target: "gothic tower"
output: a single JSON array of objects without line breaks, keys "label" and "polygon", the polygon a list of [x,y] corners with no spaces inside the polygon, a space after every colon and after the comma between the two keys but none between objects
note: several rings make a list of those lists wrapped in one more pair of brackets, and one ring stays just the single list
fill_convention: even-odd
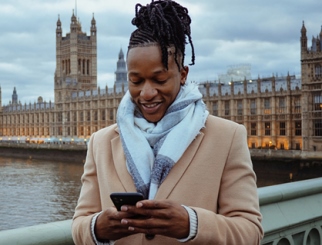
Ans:
[{"label": "gothic tower", "polygon": [[115,85],[117,88],[121,88],[123,86],[121,85],[127,86],[127,72],[126,63],[124,59],[124,55],[122,49],[121,49],[118,56],[117,67],[117,69],[115,73]]},{"label": "gothic tower", "polygon": [[55,83],[54,89],[55,91],[55,104],[64,101],[70,97],[72,91],[83,90],[91,90],[97,88],[97,41],[96,37],[97,33],[96,28],[96,22],[93,15],[91,22],[90,35],[88,36],[84,31],[83,33],[81,24],[73,12],[70,25],[70,32],[63,38],[60,18],[58,18],[56,30],[56,58]]},{"label": "gothic tower", "polygon": [[321,50],[322,42],[322,29],[317,37],[312,37],[312,46],[308,50],[307,43],[306,29],[303,21],[301,32],[301,69],[302,91],[302,129],[303,146],[302,147],[303,151],[321,151],[322,149],[321,143],[322,137],[322,54]]},{"label": "gothic tower", "polygon": [[16,89],[16,88],[15,86],[13,91],[12,98],[12,103],[13,105],[18,104],[18,97]]}]

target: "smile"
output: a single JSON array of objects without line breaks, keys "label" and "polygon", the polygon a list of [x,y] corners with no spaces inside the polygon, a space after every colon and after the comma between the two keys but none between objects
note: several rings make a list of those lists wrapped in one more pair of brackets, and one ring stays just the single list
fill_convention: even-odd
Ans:
[{"label": "smile", "polygon": [[152,114],[150,113],[155,113],[159,108],[161,104],[162,103],[151,103],[147,104],[141,104],[143,110],[147,113]]}]

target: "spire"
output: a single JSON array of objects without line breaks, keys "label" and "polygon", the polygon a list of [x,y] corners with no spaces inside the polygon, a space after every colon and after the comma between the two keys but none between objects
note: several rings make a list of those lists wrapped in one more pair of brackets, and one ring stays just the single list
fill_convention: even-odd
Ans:
[{"label": "spire", "polygon": [[307,50],[307,40],[306,31],[307,33],[305,26],[304,21],[302,22],[301,35],[301,52],[306,52]]},{"label": "spire", "polygon": [[56,37],[61,37],[62,35],[61,23],[60,19],[60,15],[58,15],[57,25],[56,30]]},{"label": "spire", "polygon": [[96,21],[94,17],[94,12],[93,15],[91,22],[91,36],[96,36],[96,31],[97,33],[96,26]]},{"label": "spire", "polygon": [[119,87],[123,84],[126,85],[127,83],[127,74],[126,63],[124,58],[124,54],[121,47],[119,52],[117,64],[117,69],[115,73],[116,81],[115,79],[115,84],[118,88]]},{"label": "spire", "polygon": [[302,36],[306,36],[306,32],[307,32],[304,22],[304,21],[303,19],[301,31]]},{"label": "spire", "polygon": [[124,60],[124,54],[122,50],[122,49],[121,47],[119,54],[119,60]]},{"label": "spire", "polygon": [[72,13],[70,28],[71,32],[77,32],[79,28],[78,22],[76,17],[74,13],[74,9],[73,11],[73,15]]},{"label": "spire", "polygon": [[56,27],[61,26],[60,15],[58,15],[57,25],[58,26]]},{"label": "spire", "polygon": [[16,88],[15,86],[13,91],[12,98],[12,104],[17,104],[18,102],[18,97],[16,89]]}]

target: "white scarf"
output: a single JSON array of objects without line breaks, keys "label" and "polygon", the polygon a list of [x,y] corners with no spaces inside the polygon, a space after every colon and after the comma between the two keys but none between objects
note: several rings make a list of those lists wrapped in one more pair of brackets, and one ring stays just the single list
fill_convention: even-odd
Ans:
[{"label": "white scarf", "polygon": [[170,105],[162,119],[156,124],[148,122],[142,115],[131,98],[129,91],[126,92],[119,106],[117,114],[117,122],[120,133],[123,148],[125,153],[127,166],[128,170],[134,181],[137,191],[143,194],[146,198],[153,199],[159,187],[167,176],[173,166],[177,162],[205,124],[206,119],[209,114],[202,100],[202,95],[199,91],[198,86],[194,83],[186,83],[180,90],[174,102]]}]

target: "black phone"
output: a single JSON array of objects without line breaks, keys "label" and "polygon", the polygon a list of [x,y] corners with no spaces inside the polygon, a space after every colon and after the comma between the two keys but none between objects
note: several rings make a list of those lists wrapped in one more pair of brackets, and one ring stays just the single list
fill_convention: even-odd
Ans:
[{"label": "black phone", "polygon": [[141,193],[133,192],[119,192],[115,193],[111,193],[110,196],[111,199],[118,211],[120,211],[122,205],[136,205],[137,202],[143,200],[144,198],[142,194]]}]

